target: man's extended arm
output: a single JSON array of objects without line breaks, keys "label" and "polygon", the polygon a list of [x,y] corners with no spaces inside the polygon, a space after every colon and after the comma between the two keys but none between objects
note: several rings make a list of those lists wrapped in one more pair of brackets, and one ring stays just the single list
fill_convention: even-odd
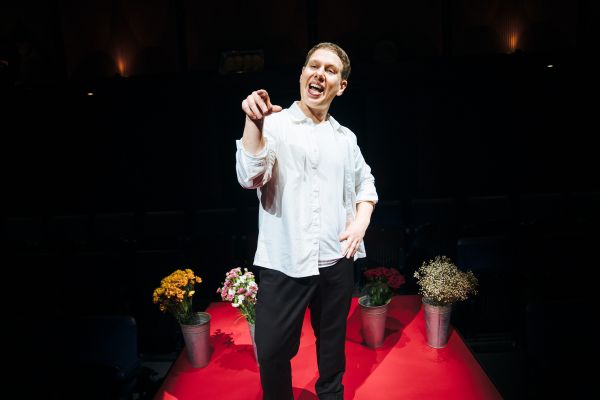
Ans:
[{"label": "man's extended arm", "polygon": [[249,189],[254,189],[262,186],[270,179],[274,158],[273,148],[268,149],[267,140],[263,134],[264,118],[272,113],[281,111],[281,107],[271,104],[268,94],[265,90],[261,89],[253,92],[242,102],[242,108],[246,116],[242,139],[236,142],[237,149],[236,156],[236,170],[238,181],[242,187]]}]

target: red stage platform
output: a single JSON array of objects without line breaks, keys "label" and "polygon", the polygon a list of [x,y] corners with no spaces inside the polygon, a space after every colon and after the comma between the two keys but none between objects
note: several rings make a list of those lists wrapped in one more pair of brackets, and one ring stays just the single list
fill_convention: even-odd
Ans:
[{"label": "red stage platform", "polygon": [[[346,345],[347,366],[344,378],[345,399],[363,400],[426,399],[462,399],[502,399],[497,390],[468,349],[457,331],[452,331],[447,347],[443,349],[433,349],[426,345],[423,313],[420,296],[394,296],[388,313],[386,336],[383,347],[376,350],[370,349],[361,344],[359,308],[355,297],[350,311]],[[189,365],[184,350],[175,362],[157,394],[155,399],[250,400],[260,400],[262,396],[258,368],[255,361],[247,323],[229,303],[212,303],[207,310],[211,315],[211,338],[214,349],[209,366],[196,370]],[[317,376],[314,336],[307,311],[304,322],[299,352],[292,362],[294,394],[297,400],[316,400],[314,386]]]}]

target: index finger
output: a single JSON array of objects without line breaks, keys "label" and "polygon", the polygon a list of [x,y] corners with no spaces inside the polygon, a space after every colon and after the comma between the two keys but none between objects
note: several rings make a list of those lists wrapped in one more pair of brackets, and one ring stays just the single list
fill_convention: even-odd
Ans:
[{"label": "index finger", "polygon": [[261,109],[263,113],[267,113],[271,110],[267,103],[268,101],[268,94],[263,90],[264,94],[259,93],[259,91],[255,91],[254,94],[253,98],[257,106]]}]

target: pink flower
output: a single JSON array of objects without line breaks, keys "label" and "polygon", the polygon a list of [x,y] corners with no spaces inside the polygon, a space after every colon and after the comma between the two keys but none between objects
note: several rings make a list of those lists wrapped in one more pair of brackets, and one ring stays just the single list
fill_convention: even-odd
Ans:
[{"label": "pink flower", "polygon": [[253,273],[244,268],[244,273],[240,267],[232,269],[225,274],[226,278],[220,290],[222,300],[231,302],[233,307],[237,308],[240,312],[251,324],[255,324],[255,310],[256,296],[258,289]]}]

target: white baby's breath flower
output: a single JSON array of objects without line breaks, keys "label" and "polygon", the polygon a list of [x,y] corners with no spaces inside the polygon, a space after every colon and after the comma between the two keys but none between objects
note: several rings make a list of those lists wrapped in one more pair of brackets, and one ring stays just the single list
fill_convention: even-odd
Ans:
[{"label": "white baby's breath flower", "polygon": [[459,301],[466,300],[469,294],[477,294],[477,287],[478,283],[477,279],[471,271],[464,272],[459,270],[455,264],[446,256],[438,256],[434,259],[426,262],[414,273],[417,283],[420,287],[419,292],[423,297],[423,301],[429,304],[436,305],[447,305]]}]

